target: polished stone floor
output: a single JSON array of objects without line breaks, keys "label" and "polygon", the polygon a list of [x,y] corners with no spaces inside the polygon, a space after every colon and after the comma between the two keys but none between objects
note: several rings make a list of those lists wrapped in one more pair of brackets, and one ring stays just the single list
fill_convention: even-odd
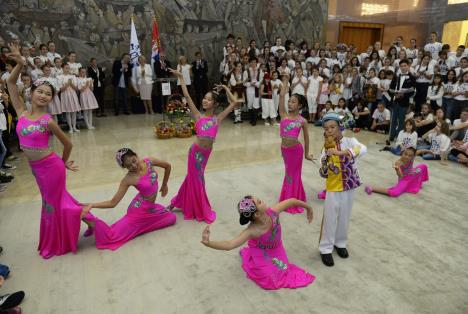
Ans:
[{"label": "polished stone floor", "polygon": [[[468,227],[466,180],[467,169],[453,163],[442,165],[438,162],[429,162],[430,180],[418,195],[403,195],[398,200],[376,195],[367,196],[361,187],[357,192],[350,226],[349,259],[342,260],[335,256],[335,268],[322,266],[317,248],[323,205],[315,196],[325,183],[318,175],[318,166],[305,160],[303,168],[303,181],[315,213],[315,220],[309,226],[304,215],[282,215],[285,248],[291,261],[318,277],[313,284],[305,288],[294,290],[264,291],[245,277],[237,250],[229,252],[209,250],[199,243],[204,224],[183,220],[180,212],[175,226],[138,237],[115,252],[95,250],[93,238],[80,239],[78,253],[42,261],[36,251],[39,231],[40,195],[26,161],[22,157],[17,163],[16,178],[0,196],[0,242],[4,249],[0,262],[10,265],[12,273],[0,293],[21,289],[27,294],[22,306],[24,313],[468,313],[468,252],[466,242]],[[220,130],[206,173],[207,192],[219,219],[211,226],[212,240],[230,238],[241,231],[235,206],[242,195],[253,194],[271,204],[276,201],[282,184],[283,169],[277,127],[238,125],[225,121]],[[113,195],[124,172],[115,162],[114,153],[119,147],[129,146],[142,156],[152,156],[172,162],[173,170],[169,185],[169,196],[158,201],[166,205],[178,188],[186,171],[187,151],[193,139],[156,140],[151,128],[161,117],[137,115],[95,119],[97,129],[71,135],[74,146],[72,157],[80,166],[79,173],[68,173],[68,186],[71,193],[82,202],[105,200]],[[358,162],[363,182],[388,186],[397,181],[392,168],[393,155],[378,151],[385,136],[362,132],[355,136],[368,147],[368,153]],[[116,209],[98,209],[93,212],[110,223],[122,216],[135,191],[131,189]],[[310,127],[311,152],[318,155],[322,144],[322,128]]]}]

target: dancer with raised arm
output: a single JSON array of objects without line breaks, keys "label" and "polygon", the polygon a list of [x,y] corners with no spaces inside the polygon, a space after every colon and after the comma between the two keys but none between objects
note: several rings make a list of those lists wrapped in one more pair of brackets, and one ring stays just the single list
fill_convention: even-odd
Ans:
[{"label": "dancer with raised arm", "polygon": [[[81,220],[87,220],[91,215],[87,213],[89,206],[85,207],[74,199],[66,189],[66,169],[77,172],[78,168],[70,158],[72,147],[71,142],[47,111],[48,104],[52,101],[55,91],[49,80],[37,79],[31,87],[31,110],[27,111],[25,106],[19,95],[16,83],[25,63],[16,45],[10,45],[10,52],[9,57],[15,60],[17,64],[7,80],[8,89],[10,94],[11,100],[18,117],[17,130],[20,146],[28,160],[42,197],[42,207],[40,229],[40,238],[38,248],[40,255],[45,259],[71,252],[76,252]],[[63,150],[61,159],[51,148],[52,135],[55,135],[63,146]]]},{"label": "dancer with raised arm", "polygon": [[[285,106],[285,98],[288,88],[288,75],[283,75],[283,82],[280,94],[279,107],[279,112],[281,119],[280,125],[281,149],[285,167],[285,173],[281,193],[279,199],[280,202],[290,198],[296,198],[304,202],[306,201],[306,195],[303,187],[301,175],[302,171],[302,163],[304,157],[309,160],[313,161],[313,156],[309,154],[309,137],[307,120],[300,115],[300,109],[307,107],[307,100],[304,95],[297,94],[293,94],[289,99],[287,104],[289,113],[286,113]],[[289,213],[302,213],[304,208],[296,207],[292,207],[285,210]],[[303,133],[305,149],[298,139],[302,128]]]},{"label": "dancer with raised arm", "polygon": [[223,88],[229,98],[229,106],[219,114],[215,116],[215,110],[223,100],[223,94],[219,93],[218,89],[206,93],[202,101],[202,106],[204,110],[203,114],[199,112],[192,100],[187,89],[182,73],[171,69],[171,73],[178,77],[183,94],[186,99],[191,112],[196,120],[195,125],[197,136],[196,141],[191,145],[188,155],[188,165],[187,174],[177,194],[172,200],[169,209],[180,208],[184,215],[184,219],[191,220],[205,221],[207,223],[212,223],[216,218],[216,214],[212,209],[206,193],[204,175],[205,168],[212,150],[219,126],[223,120],[238,104],[238,100],[233,96],[228,87],[224,85],[218,86]]}]

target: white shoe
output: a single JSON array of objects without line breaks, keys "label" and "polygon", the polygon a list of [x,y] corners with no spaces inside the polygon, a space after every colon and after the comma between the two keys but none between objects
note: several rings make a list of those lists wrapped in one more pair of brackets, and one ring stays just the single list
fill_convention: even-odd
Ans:
[{"label": "white shoe", "polygon": [[75,133],[74,132],[73,128],[72,130],[71,128],[68,132],[71,134]]},{"label": "white shoe", "polygon": [[75,128],[74,131],[75,132],[79,133],[81,131]]},{"label": "white shoe", "polygon": [[264,124],[265,126],[269,126],[272,125],[268,122],[265,122]]},{"label": "white shoe", "polygon": [[94,130],[96,128],[94,126],[90,126],[89,128],[90,130]]}]

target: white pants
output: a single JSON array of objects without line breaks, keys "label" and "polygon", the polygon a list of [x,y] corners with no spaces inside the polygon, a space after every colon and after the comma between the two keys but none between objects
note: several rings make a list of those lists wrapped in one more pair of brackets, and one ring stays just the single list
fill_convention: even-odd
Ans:
[{"label": "white pants", "polygon": [[337,192],[326,192],[321,234],[319,248],[321,254],[327,254],[332,253],[334,246],[341,248],[346,248],[347,244],[349,222],[351,214],[355,190],[347,190],[349,191]]},{"label": "white pants", "polygon": [[317,94],[313,95],[314,94],[307,94],[307,98],[308,106],[309,113],[315,114],[317,111]]},{"label": "white pants", "polygon": [[279,106],[279,94],[275,93],[273,95],[273,102],[275,107],[275,111],[278,112]]},{"label": "white pants", "polygon": [[277,113],[273,99],[262,98],[262,119],[266,119],[269,118],[274,119],[277,117]]},{"label": "white pants", "polygon": [[255,87],[250,86],[246,88],[247,104],[248,109],[258,109],[260,108],[260,104],[259,100],[260,99],[255,97]]}]

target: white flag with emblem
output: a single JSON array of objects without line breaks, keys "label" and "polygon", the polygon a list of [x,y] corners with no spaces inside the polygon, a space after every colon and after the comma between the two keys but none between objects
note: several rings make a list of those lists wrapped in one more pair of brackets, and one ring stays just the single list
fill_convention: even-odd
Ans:
[{"label": "white flag with emblem", "polygon": [[138,65],[138,59],[141,54],[140,50],[140,46],[138,40],[136,29],[134,24],[133,17],[131,19],[131,26],[130,47],[130,53],[129,51],[130,56],[130,60],[131,64],[136,65]]}]

